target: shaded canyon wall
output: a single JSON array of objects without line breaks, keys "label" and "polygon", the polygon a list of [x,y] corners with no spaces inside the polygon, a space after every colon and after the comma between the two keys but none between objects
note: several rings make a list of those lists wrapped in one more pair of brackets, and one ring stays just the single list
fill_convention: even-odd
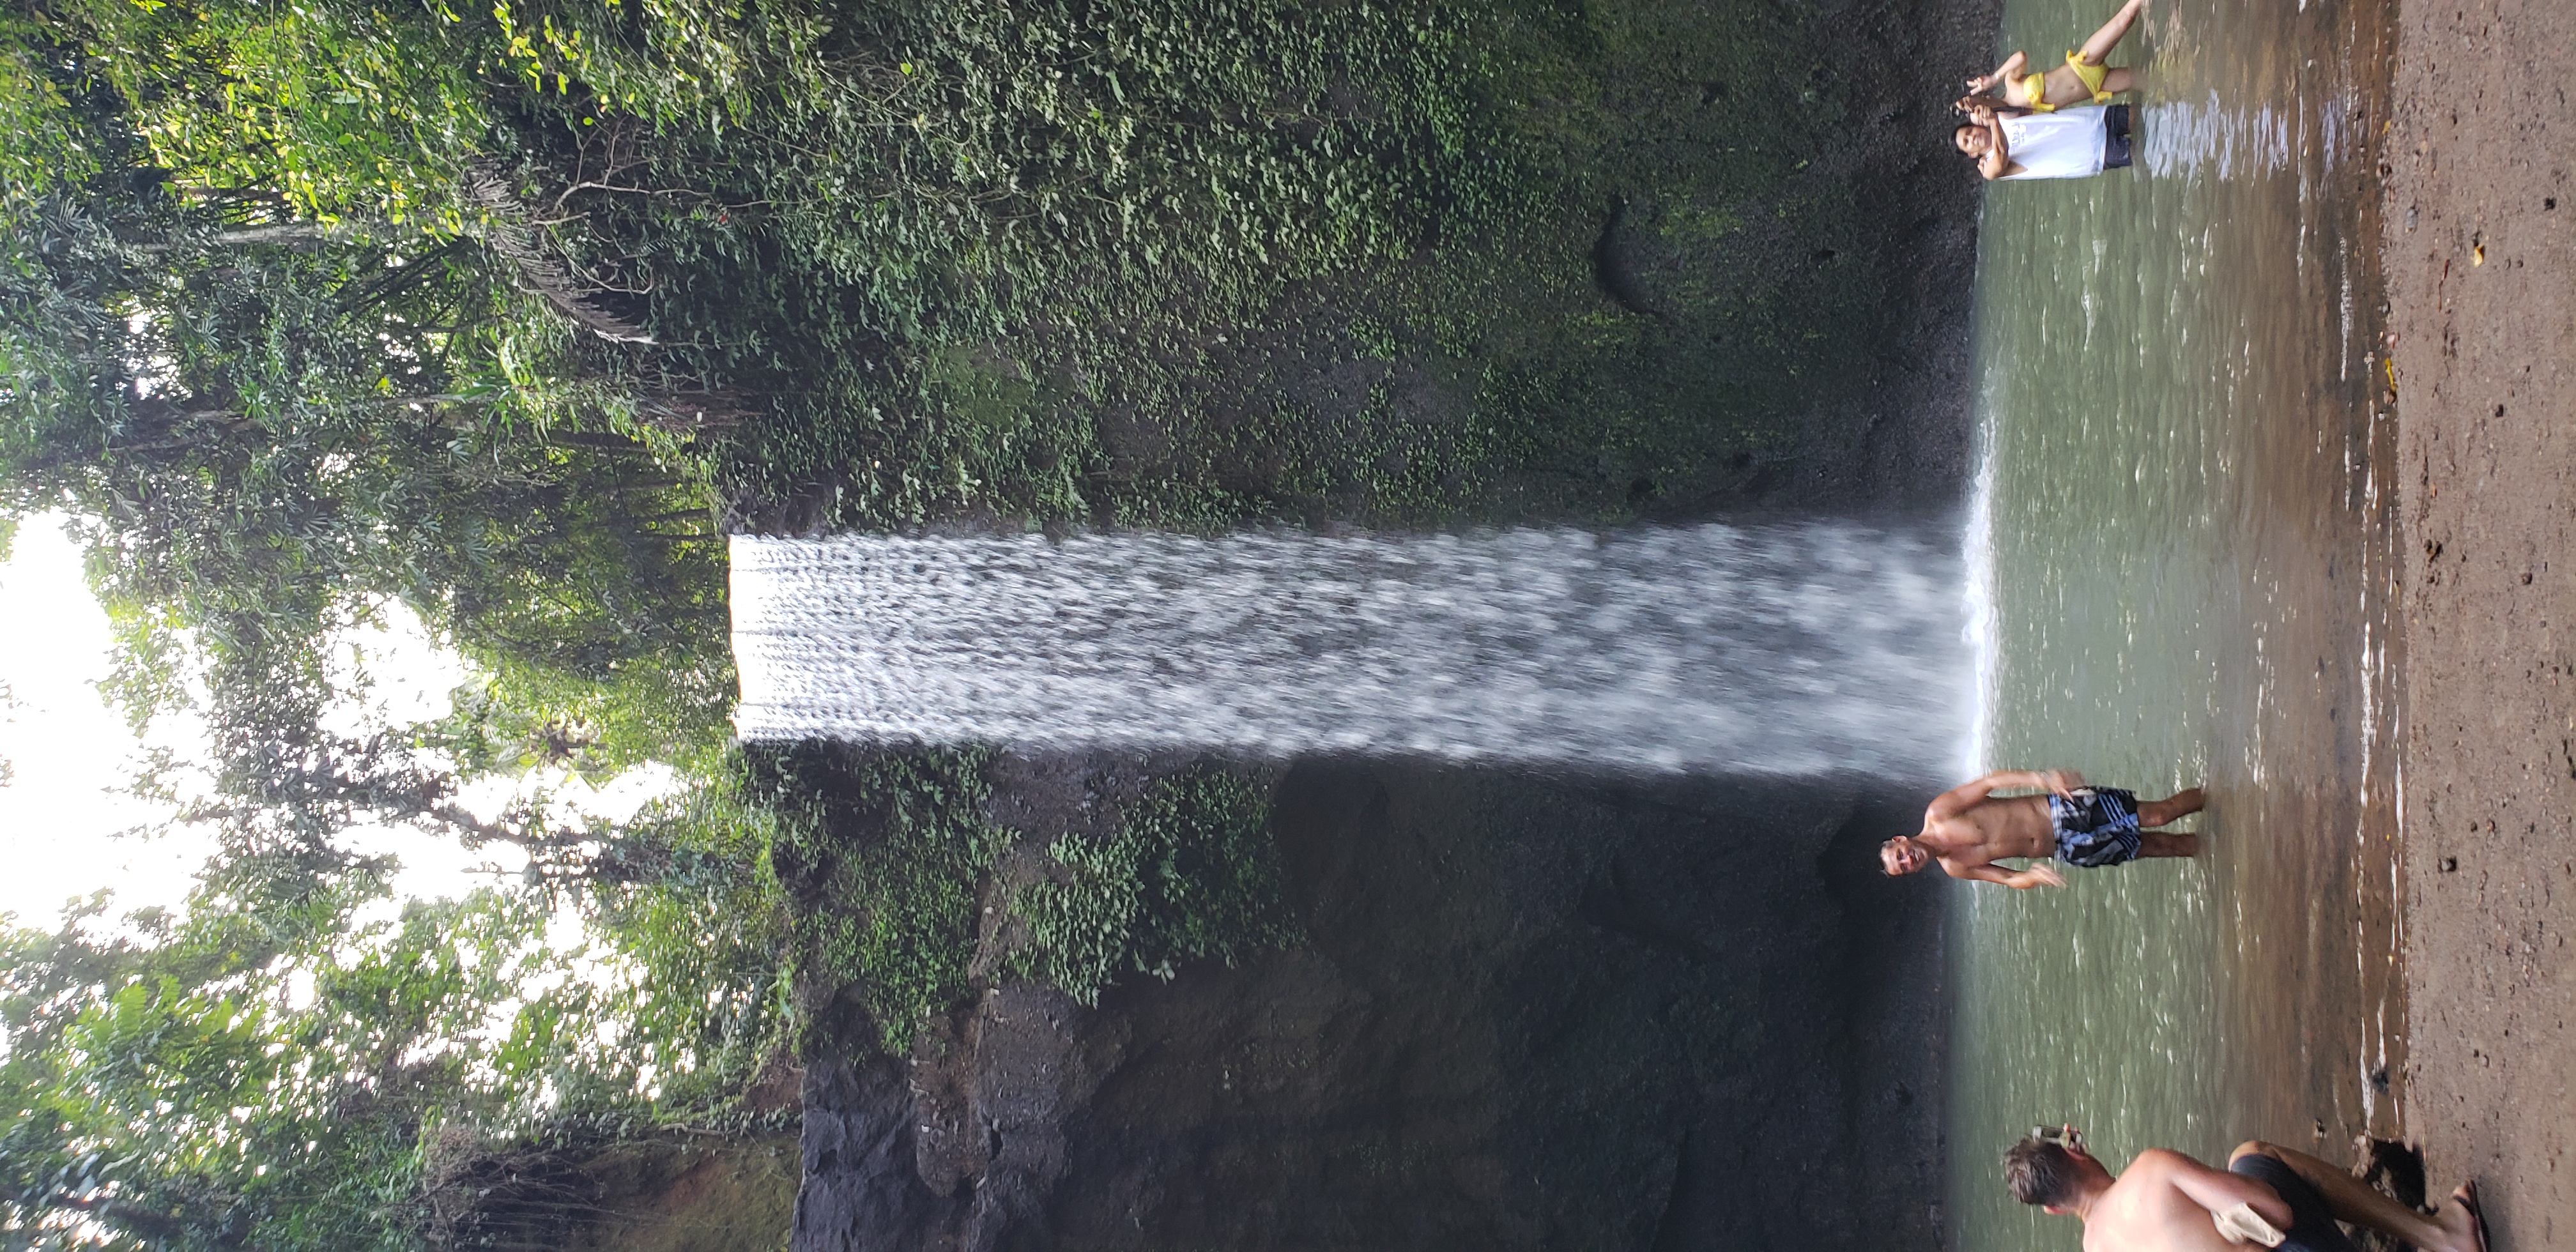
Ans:
[{"label": "shaded canyon wall", "polygon": [[[1090,1010],[1052,992],[1005,985],[924,1037],[910,1062],[846,1054],[813,1064],[806,1079],[805,1182],[793,1242],[801,1252],[870,1248],[1333,1247],[1932,1248],[1938,1236],[1939,887],[1878,876],[1872,846],[1921,800],[1846,787],[1695,782],[1606,786],[1393,763],[1300,763],[1278,782],[1273,819],[1289,899],[1311,942],[1227,967],[1191,964],[1169,982],[1131,975]],[[1015,759],[993,804],[1028,830],[1050,815],[1026,804],[1101,786],[1124,765],[1109,758]]]}]

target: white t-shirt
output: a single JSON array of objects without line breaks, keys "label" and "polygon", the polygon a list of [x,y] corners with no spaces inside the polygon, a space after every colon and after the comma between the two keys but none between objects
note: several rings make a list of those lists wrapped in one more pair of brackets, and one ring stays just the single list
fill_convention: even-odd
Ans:
[{"label": "white t-shirt", "polygon": [[2106,157],[2107,117],[2103,106],[2086,106],[1998,119],[2006,141],[2008,161],[2024,168],[2001,176],[2006,179],[2045,179],[2086,177],[2102,173]]}]

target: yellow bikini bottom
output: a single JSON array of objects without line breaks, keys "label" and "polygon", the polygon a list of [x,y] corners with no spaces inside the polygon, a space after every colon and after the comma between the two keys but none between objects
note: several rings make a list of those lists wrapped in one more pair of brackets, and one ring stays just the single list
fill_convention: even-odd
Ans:
[{"label": "yellow bikini bottom", "polygon": [[[2110,66],[2086,63],[2079,52],[2071,50],[2066,53],[2066,61],[2089,92],[2093,104],[2107,104],[2114,94],[2104,89]],[[2047,113],[2056,111],[2056,106],[2045,101],[2045,75],[2034,73],[2022,80],[2029,107],[2033,112]]]},{"label": "yellow bikini bottom", "polygon": [[2072,68],[2091,95],[2093,104],[2107,104],[2114,96],[2104,88],[2110,66],[2086,63],[2079,52],[2070,50],[2066,54],[2067,64]]}]

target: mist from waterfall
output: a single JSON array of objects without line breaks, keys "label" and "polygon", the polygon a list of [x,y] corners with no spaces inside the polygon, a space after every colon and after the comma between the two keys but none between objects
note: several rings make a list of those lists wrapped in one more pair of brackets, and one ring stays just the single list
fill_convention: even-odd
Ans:
[{"label": "mist from waterfall", "polygon": [[736,723],[744,740],[993,741],[1042,746],[1220,750],[1273,759],[1314,752],[1384,754],[1611,771],[1939,777],[1951,770],[1970,727],[1973,687],[1956,554],[1898,535],[1839,523],[1740,528],[1706,525],[1598,533],[1564,528],[1407,537],[1254,532],[1210,539],[1164,534],[731,540],[733,639],[743,692]]}]

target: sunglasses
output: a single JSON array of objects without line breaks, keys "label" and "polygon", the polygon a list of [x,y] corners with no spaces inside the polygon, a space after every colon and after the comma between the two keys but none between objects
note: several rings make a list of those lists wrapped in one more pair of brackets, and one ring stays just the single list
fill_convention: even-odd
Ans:
[{"label": "sunglasses", "polygon": [[2063,1125],[2058,1127],[2034,1126],[2029,1134],[2032,1139],[2058,1143],[2067,1148],[2079,1151],[2084,1150],[2084,1142],[2081,1130],[2070,1125]]}]

